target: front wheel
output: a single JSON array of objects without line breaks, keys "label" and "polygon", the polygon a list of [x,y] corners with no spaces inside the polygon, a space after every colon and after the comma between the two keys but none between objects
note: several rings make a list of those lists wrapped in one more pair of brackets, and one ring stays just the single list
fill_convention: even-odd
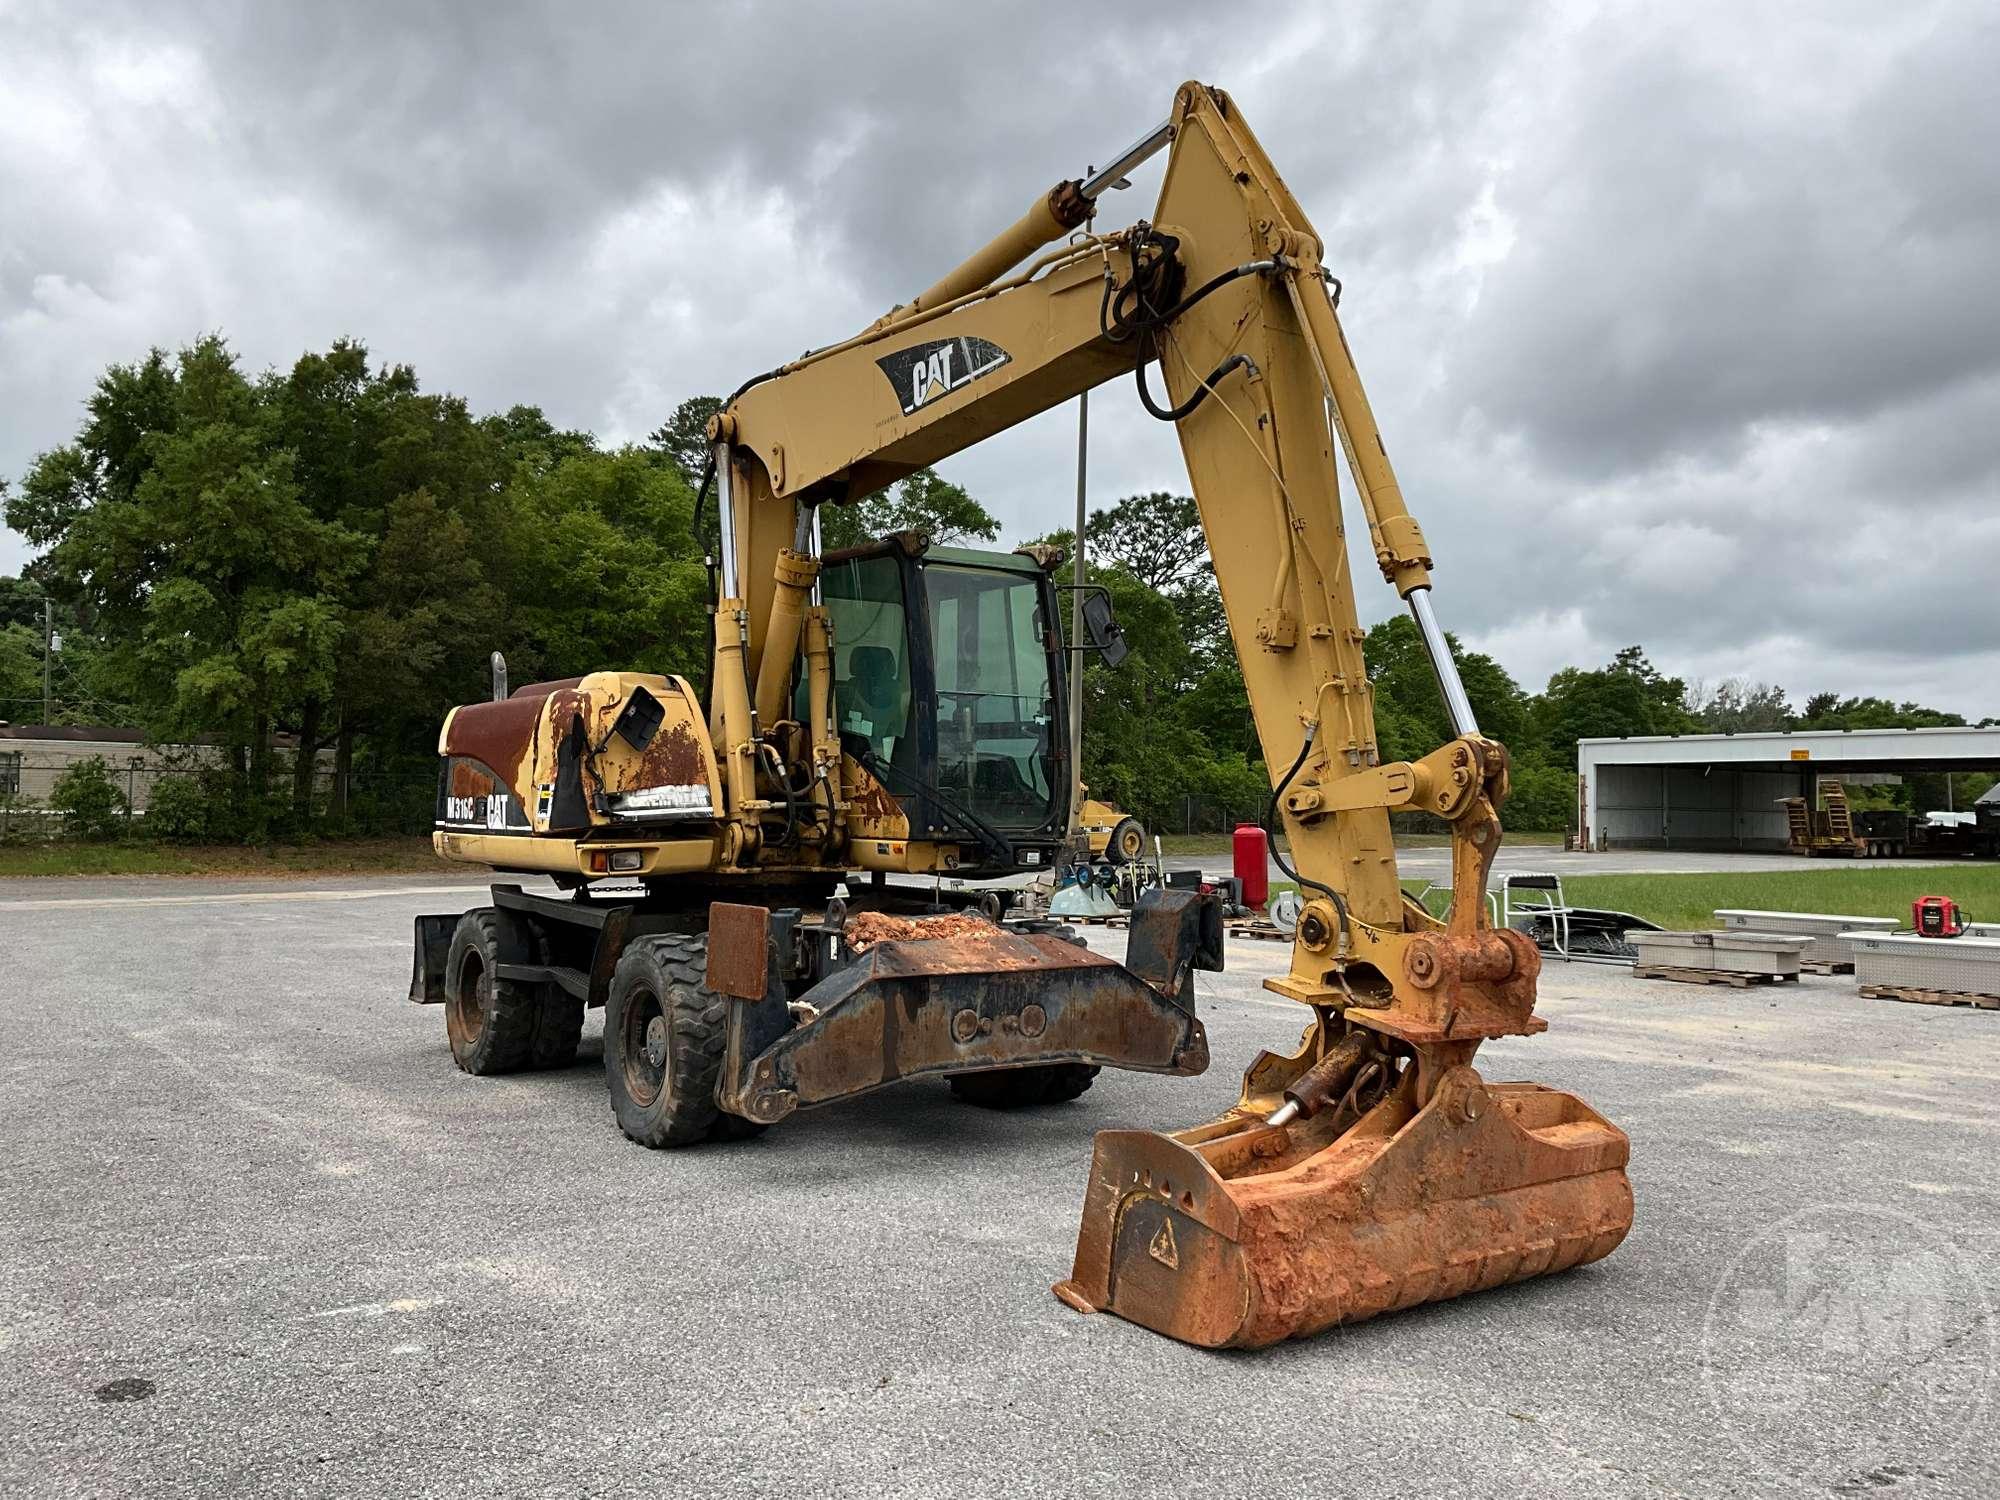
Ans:
[{"label": "front wheel", "polygon": [[706,1139],[738,1139],[759,1133],[761,1126],[724,1113],[715,1101],[726,1039],[727,999],[706,987],[706,938],[660,934],[634,941],[620,957],[606,1001],[604,1057],[607,1083],[618,1124],[628,1138],[650,1148],[684,1146]]}]

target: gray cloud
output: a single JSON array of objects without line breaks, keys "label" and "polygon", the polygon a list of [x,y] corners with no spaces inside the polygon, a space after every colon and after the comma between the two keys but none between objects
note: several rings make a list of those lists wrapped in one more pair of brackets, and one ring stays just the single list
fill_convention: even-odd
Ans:
[{"label": "gray cloud", "polygon": [[[1977,5],[1295,5],[1257,14],[1184,3],[1134,13],[1063,6],[688,7],[38,5],[0,9],[0,476],[68,437],[101,366],[220,327],[256,367],[349,333],[485,408],[528,401],[615,438],[641,435],[676,402],[843,335],[934,278],[1057,177],[1104,158],[1160,115],[1188,75],[1230,88],[1327,240],[1352,338],[1409,494],[1440,556],[1440,609],[1526,681],[1639,640],[1670,670],[1926,698],[1976,716],[2000,711],[2000,607],[1994,603],[2000,395],[2000,170],[1987,82],[2000,68],[2000,23]],[[1074,412],[1052,412],[946,465],[1024,536],[1063,523],[1073,464]],[[1093,400],[1093,486],[1100,497],[1184,485],[1176,444],[1115,384]],[[1110,212],[1144,214],[1157,177],[1148,174]],[[1369,616],[1395,607],[1359,558]],[[18,539],[0,536],[0,567],[23,559]]]}]

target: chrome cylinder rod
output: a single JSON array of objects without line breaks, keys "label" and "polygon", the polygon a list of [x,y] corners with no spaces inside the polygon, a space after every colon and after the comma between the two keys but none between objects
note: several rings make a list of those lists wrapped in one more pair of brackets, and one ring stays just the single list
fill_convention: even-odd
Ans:
[{"label": "chrome cylinder rod", "polygon": [[714,458],[717,488],[721,581],[721,598],[726,599],[740,599],[736,527],[732,479],[731,445],[725,441],[714,445]]},{"label": "chrome cylinder rod", "polygon": [[1081,196],[1094,201],[1105,192],[1121,186],[1126,175],[1165,147],[1174,137],[1175,127],[1170,120],[1161,124],[1130,146],[1109,164],[1082,183],[1080,190]]},{"label": "chrome cylinder rod", "polygon": [[[823,552],[823,543],[819,504],[809,506],[808,542],[811,556],[820,560]],[[810,594],[810,603],[816,607],[823,605],[821,573],[815,573]]]},{"label": "chrome cylinder rod", "polygon": [[1406,598],[1431,664],[1456,736],[1475,736],[1480,733],[1474,713],[1444,633],[1437,621],[1430,601],[1431,589],[1426,586],[1412,589]]}]

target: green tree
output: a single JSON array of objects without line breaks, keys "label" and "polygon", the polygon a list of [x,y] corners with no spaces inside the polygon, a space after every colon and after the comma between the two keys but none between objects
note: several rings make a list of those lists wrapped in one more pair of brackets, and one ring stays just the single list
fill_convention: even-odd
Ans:
[{"label": "green tree", "polygon": [[666,421],[648,436],[647,443],[662,452],[691,490],[697,485],[710,457],[711,450],[707,435],[707,423],[721,408],[722,402],[716,397],[697,394],[680,402]]},{"label": "green tree", "polygon": [[251,822],[260,823],[272,765],[271,736],[281,714],[331,689],[341,632],[339,590],[362,562],[362,537],[312,513],[294,474],[295,456],[279,444],[268,407],[220,337],[209,336],[182,351],[171,368],[157,351],[140,367],[115,367],[101,379],[77,442],[42,456],[7,507],[8,522],[48,550],[36,568],[55,593],[76,602],[100,635],[119,642],[121,684],[154,739],[185,740],[214,731],[230,745]]},{"label": "green tree", "polygon": [[1532,703],[1531,727],[1549,764],[1574,771],[1578,739],[1692,733],[1701,731],[1700,721],[1686,708],[1687,690],[1683,680],[1664,676],[1651,665],[1640,646],[1621,649],[1610,664],[1600,669],[1563,668],[1552,676],[1544,692]]},{"label": "green tree", "polygon": [[478,422],[458,397],[424,393],[408,366],[370,367],[365,346],[342,339],[323,354],[308,353],[282,378],[268,377],[261,387],[279,442],[292,455],[302,498],[315,517],[342,526],[359,538],[363,561],[337,592],[342,645],[327,695],[306,695],[287,724],[302,740],[293,765],[291,805],[297,823],[310,821],[316,752],[330,743],[336,754],[330,817],[343,821],[358,749],[368,767],[413,786],[422,780],[438,718],[481,679],[489,652],[510,647],[504,588],[524,547],[514,535],[512,500],[502,491],[510,474],[542,472],[567,458],[596,451],[588,435],[558,430],[531,406]]},{"label": "green tree", "polygon": [[1820,693],[1810,697],[1795,727],[1812,730],[1847,730],[1893,728],[1959,727],[1966,723],[1959,714],[1931,709],[1913,702],[1895,703],[1880,697],[1838,697],[1832,693]]},{"label": "green tree", "polygon": [[40,630],[10,623],[0,626],[0,721],[34,722],[41,720],[42,678],[42,639]]},{"label": "green tree", "polygon": [[1688,704],[1704,733],[1741,733],[1781,731],[1791,727],[1794,717],[1784,691],[1774,684],[1752,684],[1741,678],[1729,678],[1718,684],[1712,692],[1704,692],[1698,684],[1688,695]]},{"label": "green tree", "polygon": [[[30,578],[0,576],[0,627],[17,626],[31,629],[39,635],[43,621],[43,591],[40,585]],[[4,504],[8,486],[0,481],[0,504]]]},{"label": "green tree", "polygon": [[521,555],[507,610],[522,659],[531,670],[552,677],[609,669],[658,671],[700,677],[706,664],[708,633],[706,574],[692,539],[693,496],[675,468],[658,463],[648,449],[629,447],[614,452],[577,454],[544,471],[518,471],[508,487]]},{"label": "green tree", "polygon": [[892,486],[852,505],[822,505],[820,512],[823,546],[828,550],[855,546],[901,531],[922,532],[937,546],[998,539],[1000,522],[962,488],[927,468],[918,470]]},{"label": "green tree", "polygon": [[[1369,629],[1363,648],[1373,689],[1380,753],[1384,760],[1415,760],[1449,742],[1455,735],[1421,636],[1411,618],[1398,614]],[[1482,733],[1507,745],[1516,759],[1528,756],[1537,747],[1530,743],[1527,700],[1518,685],[1489,655],[1467,651],[1454,635],[1446,635]]]}]

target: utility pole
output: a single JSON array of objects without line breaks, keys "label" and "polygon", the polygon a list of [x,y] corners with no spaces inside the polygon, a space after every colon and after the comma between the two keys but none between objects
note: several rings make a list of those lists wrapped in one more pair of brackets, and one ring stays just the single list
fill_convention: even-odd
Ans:
[{"label": "utility pole", "polygon": [[1080,827],[1083,788],[1081,764],[1084,654],[1080,648],[1084,645],[1083,589],[1085,582],[1085,550],[1088,392],[1079,393],[1079,411],[1074,542],[1075,546],[1070,650],[1066,655],[1070,673],[1069,692],[1069,742],[1072,788],[1069,832],[1073,837]]},{"label": "utility pole", "polygon": [[45,596],[44,603],[43,702],[42,724],[46,725],[53,722],[52,699],[52,665],[53,647],[52,602]]}]

